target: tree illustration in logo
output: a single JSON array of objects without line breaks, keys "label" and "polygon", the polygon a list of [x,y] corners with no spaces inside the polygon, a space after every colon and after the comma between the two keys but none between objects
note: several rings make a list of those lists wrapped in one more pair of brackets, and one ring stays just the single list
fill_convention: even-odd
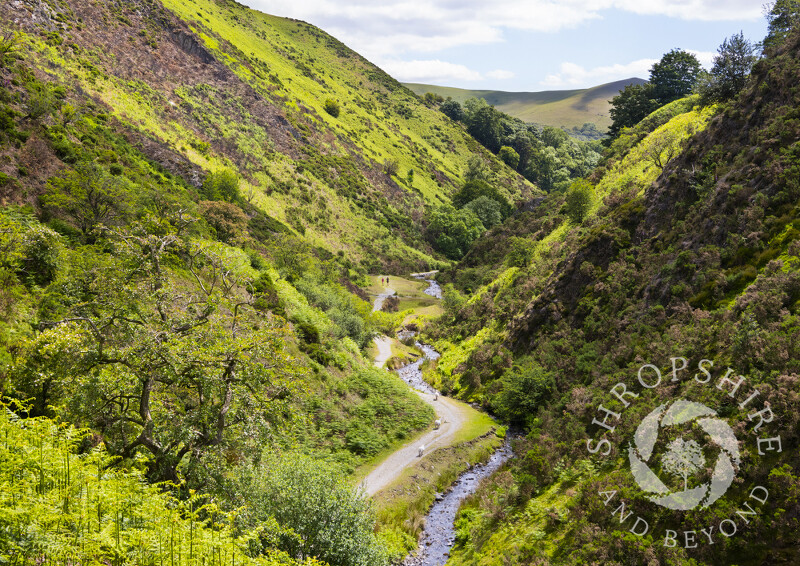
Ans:
[{"label": "tree illustration in logo", "polygon": [[[640,488],[652,494],[649,498],[652,502],[673,510],[689,510],[697,507],[706,508],[723,495],[730,486],[740,463],[738,442],[730,426],[723,420],[717,417],[717,413],[703,404],[684,400],[678,400],[673,403],[661,405],[644,418],[638,427],[628,451],[632,474]],[[689,488],[689,478],[704,467],[706,459],[700,444],[694,440],[676,439],[669,443],[666,452],[660,459],[662,469],[668,473],[684,479],[682,491],[672,492],[647,464],[654,456],[656,443],[662,430],[674,427],[686,427],[694,424],[711,439],[710,446],[719,448],[718,454],[710,480]]]},{"label": "tree illustration in logo", "polygon": [[662,462],[665,470],[674,475],[682,477],[684,481],[684,490],[688,489],[688,478],[691,474],[700,470],[706,462],[699,444],[693,440],[685,441],[681,438],[677,438],[669,444],[668,451],[663,458]]}]

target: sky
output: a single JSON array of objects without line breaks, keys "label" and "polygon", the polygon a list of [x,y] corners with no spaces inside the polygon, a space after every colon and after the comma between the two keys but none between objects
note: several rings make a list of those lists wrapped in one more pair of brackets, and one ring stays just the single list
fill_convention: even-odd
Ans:
[{"label": "sky", "polygon": [[300,19],[323,29],[401,81],[483,90],[530,91],[580,89],[632,77],[648,78],[650,66],[669,50],[678,48],[693,52],[707,69],[723,39],[741,31],[754,43],[766,34],[763,0],[325,0],[240,0],[250,7],[269,14]]}]

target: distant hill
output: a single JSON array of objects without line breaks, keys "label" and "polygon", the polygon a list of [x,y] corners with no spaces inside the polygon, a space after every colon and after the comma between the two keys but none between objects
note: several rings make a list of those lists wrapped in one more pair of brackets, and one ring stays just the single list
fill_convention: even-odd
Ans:
[{"label": "distant hill", "polygon": [[471,97],[482,98],[503,112],[527,122],[568,128],[579,127],[586,123],[594,123],[600,131],[604,131],[610,126],[609,101],[624,87],[631,84],[643,84],[645,80],[638,78],[630,78],[585,89],[532,92],[511,92],[488,90],[471,90],[414,83],[402,83],[418,95],[430,92],[462,102]]}]

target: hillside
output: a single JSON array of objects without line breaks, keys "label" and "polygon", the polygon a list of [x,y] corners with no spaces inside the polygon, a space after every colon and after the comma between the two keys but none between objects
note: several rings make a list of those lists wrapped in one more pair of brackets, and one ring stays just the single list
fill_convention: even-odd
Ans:
[{"label": "hillside", "polygon": [[[241,191],[255,207],[332,253],[344,251],[356,262],[426,268],[435,260],[420,234],[420,208],[441,202],[462,183],[468,155],[479,152],[495,172],[511,198],[529,194],[533,187],[490,155],[442,115],[423,106],[408,90],[333,38],[307,24],[253,12],[232,1],[183,2],[179,0],[93,3],[64,1],[21,0],[0,5],[0,18],[8,29],[22,31],[23,49],[37,78],[70,87],[65,101],[81,113],[87,104],[99,104],[125,138],[151,160],[198,188],[209,172],[231,167],[241,179]],[[25,183],[32,191],[3,197],[7,203],[28,202],[41,192],[51,167],[43,171],[33,168]],[[34,136],[19,152],[24,155],[39,140]],[[6,173],[16,178],[14,168],[6,166]]]},{"label": "hillside", "polygon": [[[795,79],[800,60],[800,36],[796,32],[786,44],[756,64],[748,85],[733,102],[719,107],[703,107],[692,97],[668,104],[614,140],[600,168],[590,178],[591,204],[585,218],[573,216],[563,194],[534,200],[521,212],[479,239],[464,259],[440,278],[455,285],[445,289],[446,314],[428,334],[443,354],[433,380],[454,394],[477,402],[523,428],[527,435],[516,442],[517,459],[467,503],[456,523],[458,531],[452,564],[760,564],[797,562],[800,467],[798,452],[800,261],[800,194],[797,183],[800,93]],[[659,429],[648,456],[668,457],[677,442],[702,446],[700,480],[721,481],[708,440],[682,416],[675,430],[653,420],[680,400],[696,403],[728,425],[736,438],[735,468],[707,508],[675,498],[673,508],[658,502],[653,493],[688,494],[687,479],[675,482],[674,460],[648,468],[641,446],[648,425]],[[781,447],[765,448],[762,437],[780,438]],[[770,494],[759,503],[750,497],[762,488]],[[702,491],[704,484],[696,479],[688,487]],[[753,510],[744,520],[738,509]]]},{"label": "hillside", "polygon": [[609,112],[609,101],[629,84],[643,84],[643,79],[631,78],[585,89],[531,92],[509,92],[489,90],[470,90],[413,83],[404,83],[404,85],[420,96],[427,92],[432,92],[446,98],[449,97],[461,103],[470,97],[482,98],[502,112],[526,122],[570,129],[578,128],[587,123],[593,123],[603,134],[611,124]]}]

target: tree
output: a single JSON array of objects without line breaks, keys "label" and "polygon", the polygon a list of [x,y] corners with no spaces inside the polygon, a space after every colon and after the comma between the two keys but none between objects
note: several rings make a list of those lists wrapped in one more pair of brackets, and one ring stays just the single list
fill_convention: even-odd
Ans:
[{"label": "tree", "polygon": [[231,169],[225,169],[209,174],[202,187],[202,191],[207,200],[224,200],[228,202],[236,202],[241,200],[238,177]]},{"label": "tree", "polygon": [[569,169],[564,165],[557,149],[549,146],[543,146],[535,149],[531,158],[526,176],[537,184],[539,188],[547,192],[560,189],[569,181],[570,175]]},{"label": "tree", "polygon": [[468,183],[474,181],[479,181],[488,182],[490,179],[490,172],[484,159],[477,155],[473,154],[468,159],[466,169],[464,175],[465,182]]},{"label": "tree", "polygon": [[766,14],[768,25],[768,32],[763,42],[764,48],[769,49],[773,49],[782,43],[791,30],[796,29],[800,23],[800,0],[776,0],[772,3],[767,5],[768,10]]},{"label": "tree", "polygon": [[248,218],[239,206],[235,204],[227,202],[211,201],[201,201],[199,204],[203,217],[210,226],[214,229],[217,239],[223,242],[234,245],[239,245],[243,243],[246,237],[248,222]]},{"label": "tree", "polygon": [[540,404],[549,397],[550,393],[555,390],[555,383],[554,376],[543,368],[531,358],[526,356],[517,361],[513,366],[504,373],[501,379],[502,389],[493,400],[494,407],[498,414],[507,420],[515,424],[526,425],[533,419]]},{"label": "tree", "polygon": [[701,66],[696,56],[680,49],[673,49],[662,57],[660,61],[654,64],[650,70],[650,77],[649,81],[652,86],[654,98],[661,106],[690,94],[700,74]]},{"label": "tree", "polygon": [[511,204],[500,192],[495,186],[481,180],[468,181],[468,182],[452,196],[452,202],[454,206],[460,208],[464,207],[469,203],[482,196],[485,196],[497,202],[499,205],[502,218],[507,218],[511,213],[513,209]]},{"label": "tree", "polygon": [[[255,298],[247,293],[235,274],[213,253],[182,239],[177,233],[168,231],[159,235],[140,229],[111,233],[106,245],[113,249],[101,269],[77,275],[63,287],[83,298],[58,318],[41,322],[42,333],[28,343],[13,371],[21,392],[36,399],[38,405],[62,407],[71,422],[97,430],[111,453],[128,459],[141,449],[150,454],[149,473],[150,479],[177,481],[179,464],[198,471],[205,452],[213,448],[232,449],[258,437],[269,423],[276,424],[284,411],[276,409],[295,392],[294,379],[304,370],[296,368],[286,346],[288,332],[281,320],[262,317],[251,306]],[[180,262],[188,278],[170,279],[161,265]]]},{"label": "tree", "polygon": [[663,126],[651,134],[643,145],[646,159],[650,161],[659,169],[663,170],[667,163],[673,159],[681,151],[681,131],[667,126]]},{"label": "tree", "polygon": [[571,221],[576,224],[583,222],[591,207],[593,199],[593,189],[590,182],[583,179],[574,181],[568,190],[565,201],[565,206],[566,212]]},{"label": "tree", "polygon": [[467,131],[479,142],[485,147],[494,153],[498,152],[500,148],[501,130],[501,114],[494,107],[489,105],[484,99],[470,98],[465,102]]},{"label": "tree", "polygon": [[534,246],[530,239],[514,236],[509,239],[508,252],[506,256],[506,261],[510,267],[526,267],[530,262],[533,257]]},{"label": "tree", "polygon": [[10,59],[13,53],[18,47],[20,36],[17,32],[9,32],[4,33],[0,40],[0,67],[5,67]]},{"label": "tree", "polygon": [[501,206],[497,201],[487,196],[480,196],[467,204],[464,208],[468,209],[473,211],[487,230],[498,224],[502,221]]},{"label": "tree", "polygon": [[121,179],[110,175],[94,163],[85,161],[78,164],[75,169],[66,173],[62,176],[49,179],[46,192],[40,199],[45,210],[52,216],[61,217],[74,225],[82,234],[85,242],[93,242],[92,230],[99,225],[110,226],[127,211],[127,194]]},{"label": "tree", "polygon": [[422,98],[423,102],[426,106],[433,107],[438,105],[444,102],[444,98],[442,96],[432,92],[426,92]]},{"label": "tree", "polygon": [[353,489],[340,469],[299,453],[268,455],[252,470],[236,480],[239,485],[235,491],[244,495],[239,504],[252,510],[254,526],[274,517],[285,531],[278,534],[277,546],[299,561],[314,556],[332,566],[381,566],[387,562],[384,550],[374,533],[375,518],[370,501],[362,492]]},{"label": "tree", "polygon": [[453,120],[461,122],[465,121],[465,113],[461,104],[454,100],[448,99],[441,103],[439,108],[441,112]]},{"label": "tree", "polygon": [[758,59],[754,46],[740,33],[727,38],[721,44],[715,57],[711,71],[701,80],[699,90],[705,103],[729,100],[741,91],[747,81],[753,66]]},{"label": "tree", "polygon": [[550,147],[557,149],[569,142],[569,136],[564,130],[550,126],[545,126],[541,133],[541,139],[544,144]]},{"label": "tree", "polygon": [[617,137],[623,128],[634,126],[658,107],[652,85],[646,83],[642,85],[628,85],[616,96],[611,99],[610,115],[612,119],[612,124],[609,130],[610,136]]},{"label": "tree", "polygon": [[520,162],[520,155],[512,147],[506,146],[502,146],[498,154],[498,155],[503,162],[511,168],[516,170]]},{"label": "tree", "polygon": [[459,259],[465,255],[472,243],[476,239],[483,233],[485,229],[480,220],[472,210],[466,209],[457,209],[448,205],[444,205],[429,212],[428,217],[427,235],[429,240],[434,247],[450,259]]}]

